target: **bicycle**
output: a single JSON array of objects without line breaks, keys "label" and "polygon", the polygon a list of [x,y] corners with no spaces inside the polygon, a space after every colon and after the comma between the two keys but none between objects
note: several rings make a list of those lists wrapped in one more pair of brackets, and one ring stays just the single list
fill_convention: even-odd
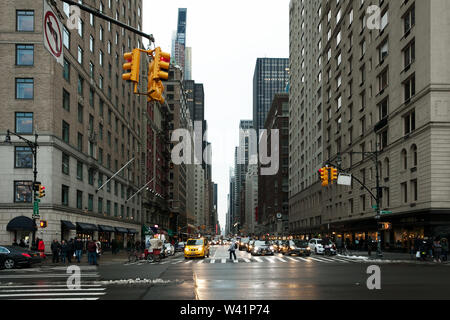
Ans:
[{"label": "bicycle", "polygon": [[133,249],[135,250],[130,250],[128,253],[128,262],[135,262],[139,260],[139,256],[137,250]]},{"label": "bicycle", "polygon": [[152,253],[148,252],[147,257],[147,261],[151,263],[154,262],[160,262],[161,260],[160,250],[158,250],[154,249]]}]

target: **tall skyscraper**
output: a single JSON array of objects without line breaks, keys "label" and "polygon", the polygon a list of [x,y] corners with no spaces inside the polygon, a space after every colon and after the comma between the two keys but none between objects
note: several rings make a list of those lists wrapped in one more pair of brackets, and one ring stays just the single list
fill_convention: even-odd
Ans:
[{"label": "tall skyscraper", "polygon": [[260,130],[264,128],[265,120],[272,103],[275,93],[280,93],[285,92],[289,79],[289,58],[258,58],[256,64],[253,81],[253,125],[256,130]]},{"label": "tall skyscraper", "polygon": [[[289,177],[291,213],[298,214],[300,210],[298,206],[298,202],[304,201],[304,197],[309,197],[309,193],[304,192],[312,187],[315,193],[321,192],[321,184],[317,185],[317,172],[323,164],[323,127],[328,126],[323,120],[322,79],[321,56],[323,48],[322,33],[318,32],[316,22],[320,17],[322,1],[310,1],[306,4],[302,4],[298,1],[290,1],[290,62],[289,103],[290,135],[289,139],[290,149],[290,159],[289,163],[290,171]],[[313,208],[308,211],[314,217],[319,215],[320,208]],[[298,37],[298,32],[303,27],[303,38]],[[305,14],[300,14],[304,9]]]},{"label": "tall skyscraper", "polygon": [[[353,241],[357,238],[365,240],[378,238],[383,246],[409,248],[416,237],[436,237],[448,235],[450,228],[448,193],[450,189],[450,173],[442,169],[442,164],[450,161],[448,153],[442,151],[442,146],[449,144],[450,102],[450,67],[445,57],[450,49],[446,36],[450,33],[448,0],[400,1],[382,1],[376,4],[380,6],[380,23],[376,25],[366,12],[371,3],[367,1],[310,1],[292,0],[290,6],[291,70],[290,109],[291,135],[290,194],[290,231],[303,236],[310,236],[328,230],[338,237]],[[336,164],[366,185],[368,191],[355,180],[351,186],[334,185],[322,188],[316,169],[328,162]],[[375,194],[377,179],[381,187],[380,209],[384,211],[382,221],[390,224],[378,237],[379,225],[375,217],[375,200],[368,190]]]},{"label": "tall skyscraper", "polygon": [[186,34],[187,12],[187,8],[178,8],[178,21],[176,34],[175,47],[171,49],[174,51],[174,58],[173,63],[180,66],[185,71],[185,64]]},{"label": "tall skyscraper", "polygon": [[184,75],[185,73],[184,79],[187,80],[191,80],[192,78],[192,48],[190,47],[186,47],[185,52],[185,70]]},{"label": "tall skyscraper", "polygon": [[242,200],[241,194],[242,190],[244,190],[246,174],[248,169],[250,153],[250,142],[251,138],[250,135],[250,131],[253,127],[253,120],[241,120],[239,125],[240,139],[239,146],[236,150],[235,167],[235,176],[236,182],[234,199],[236,200],[236,216],[243,227],[245,220],[245,209],[241,205]]}]

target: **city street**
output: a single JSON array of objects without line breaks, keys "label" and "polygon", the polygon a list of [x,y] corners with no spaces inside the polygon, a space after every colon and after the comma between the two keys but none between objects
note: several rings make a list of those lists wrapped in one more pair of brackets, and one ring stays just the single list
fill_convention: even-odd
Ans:
[{"label": "city street", "polygon": [[64,267],[47,266],[9,271],[0,271],[0,299],[47,299],[92,300],[97,299],[158,300],[282,300],[351,299],[450,299],[450,291],[448,292],[450,264],[423,263],[413,261],[376,263],[381,267],[381,290],[369,290],[366,285],[368,277],[367,269],[373,262],[356,258],[312,256],[305,258],[295,256],[289,257],[278,254],[274,256],[252,257],[248,252],[236,251],[239,260],[232,262],[229,258],[226,246],[216,246],[211,248],[211,258],[186,260],[180,252],[155,264],[144,262],[118,262],[101,264],[98,268],[93,266],[83,266],[81,273],[81,287],[74,290],[68,289],[66,283],[67,275]]}]

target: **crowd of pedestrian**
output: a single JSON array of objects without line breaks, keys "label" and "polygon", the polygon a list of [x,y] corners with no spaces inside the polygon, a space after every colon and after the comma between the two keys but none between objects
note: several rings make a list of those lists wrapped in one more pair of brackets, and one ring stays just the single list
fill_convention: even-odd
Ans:
[{"label": "crowd of pedestrian", "polygon": [[[76,260],[77,263],[81,263],[84,247],[84,242],[79,238],[75,239],[70,239],[69,241],[63,240],[60,242],[56,239],[51,243],[52,261],[54,263],[59,263],[60,261],[65,264],[68,263],[72,263],[72,259]],[[86,244],[86,250],[88,258],[88,263],[91,265],[98,265],[98,261],[102,253],[101,242],[94,240],[89,240]],[[38,249],[41,253],[41,250],[38,243]],[[45,250],[44,246],[42,253]]]},{"label": "crowd of pedestrian", "polygon": [[411,255],[415,255],[416,258],[420,260],[425,260],[429,259],[435,262],[443,262],[448,260],[448,238],[437,238],[433,239],[428,237],[424,237],[423,239],[417,238],[414,240],[414,244],[411,250]]}]

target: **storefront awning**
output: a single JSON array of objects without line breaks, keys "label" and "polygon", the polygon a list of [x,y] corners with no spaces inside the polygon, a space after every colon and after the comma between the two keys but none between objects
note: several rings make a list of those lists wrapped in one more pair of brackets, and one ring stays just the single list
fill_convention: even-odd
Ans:
[{"label": "storefront awning", "polygon": [[97,231],[98,229],[96,225],[87,223],[81,223],[77,222],[76,225],[76,229],[77,231],[86,232],[90,232]]},{"label": "storefront awning", "polygon": [[13,219],[8,223],[7,227],[7,231],[36,231],[37,229],[35,222],[30,218],[24,216],[20,216]]},{"label": "storefront awning", "polygon": [[76,230],[76,226],[70,221],[61,220],[61,224],[62,228],[66,229],[67,230]]},{"label": "storefront awning", "polygon": [[102,225],[98,225],[98,230],[101,232],[115,232],[115,229],[113,227],[109,226]]},{"label": "storefront awning", "polygon": [[137,232],[137,230],[133,229],[128,229],[128,233],[131,234],[136,234]]},{"label": "storefront awning", "polygon": [[120,227],[115,227],[115,231],[119,233],[128,233],[128,229]]}]

